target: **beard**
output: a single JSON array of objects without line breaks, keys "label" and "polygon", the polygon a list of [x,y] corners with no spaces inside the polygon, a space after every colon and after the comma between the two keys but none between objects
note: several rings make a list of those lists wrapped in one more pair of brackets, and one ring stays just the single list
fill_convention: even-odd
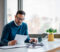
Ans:
[{"label": "beard", "polygon": [[18,26],[22,24],[22,22],[18,22],[17,24]]}]

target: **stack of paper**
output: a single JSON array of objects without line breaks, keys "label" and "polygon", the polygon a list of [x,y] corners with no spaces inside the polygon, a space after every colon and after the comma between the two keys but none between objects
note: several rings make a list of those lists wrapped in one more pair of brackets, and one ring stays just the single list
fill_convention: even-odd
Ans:
[{"label": "stack of paper", "polygon": [[27,47],[27,45],[16,45],[12,46],[4,46],[0,47],[0,49],[9,49],[20,48]]}]

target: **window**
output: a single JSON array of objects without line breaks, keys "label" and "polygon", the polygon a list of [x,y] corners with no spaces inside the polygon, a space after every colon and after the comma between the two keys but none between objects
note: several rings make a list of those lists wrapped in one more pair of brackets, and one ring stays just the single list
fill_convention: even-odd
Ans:
[{"label": "window", "polygon": [[18,9],[18,0],[7,0],[7,23],[8,23],[13,20],[14,20],[14,16],[16,13]]},{"label": "window", "polygon": [[26,13],[25,19],[26,17],[25,21],[28,25],[29,34],[39,34],[44,33],[47,31],[45,30],[51,27],[57,29],[57,32],[59,35],[60,31],[60,0],[23,0],[23,9]]}]

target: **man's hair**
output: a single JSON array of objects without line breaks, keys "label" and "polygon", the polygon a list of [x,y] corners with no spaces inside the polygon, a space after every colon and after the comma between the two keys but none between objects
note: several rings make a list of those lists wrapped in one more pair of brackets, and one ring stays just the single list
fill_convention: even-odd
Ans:
[{"label": "man's hair", "polygon": [[25,12],[21,10],[18,10],[16,14],[16,16],[19,14],[25,15]]}]

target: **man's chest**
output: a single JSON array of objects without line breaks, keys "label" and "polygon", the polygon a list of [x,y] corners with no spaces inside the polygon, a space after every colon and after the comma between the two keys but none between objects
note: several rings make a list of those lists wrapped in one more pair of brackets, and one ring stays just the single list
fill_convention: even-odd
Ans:
[{"label": "man's chest", "polygon": [[11,28],[11,34],[13,35],[20,34],[24,35],[24,29],[20,28]]}]

